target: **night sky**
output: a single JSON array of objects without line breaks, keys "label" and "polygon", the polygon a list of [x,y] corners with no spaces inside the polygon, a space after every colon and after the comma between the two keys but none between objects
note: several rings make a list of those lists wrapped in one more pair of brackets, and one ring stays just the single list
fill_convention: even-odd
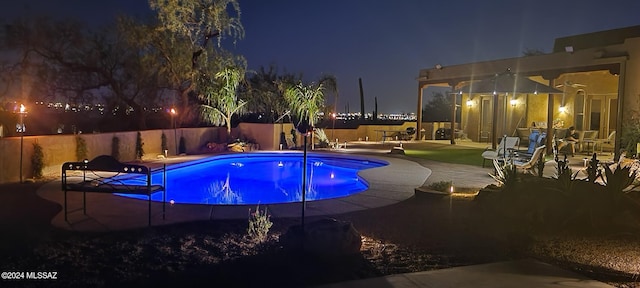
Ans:
[{"label": "night sky", "polygon": [[[233,49],[247,58],[250,70],[275,63],[281,70],[303,74],[307,82],[317,80],[324,72],[337,76],[340,95],[338,110],[342,111],[348,101],[351,111],[359,110],[358,78],[362,77],[367,111],[373,111],[374,96],[378,98],[379,113],[415,112],[417,89],[417,77],[419,70],[440,64],[444,66],[479,61],[518,57],[528,48],[551,52],[554,38],[636,25],[640,25],[640,0],[615,1],[577,0],[503,1],[492,0],[444,1],[412,0],[385,1],[357,0],[240,0],[242,20],[247,36]],[[149,12],[146,0],[120,0],[98,1],[74,0],[28,0],[14,1],[2,0],[0,17],[7,19],[16,15],[25,16],[44,13],[61,17],[80,17],[91,23],[109,22],[118,11],[138,16]]]}]

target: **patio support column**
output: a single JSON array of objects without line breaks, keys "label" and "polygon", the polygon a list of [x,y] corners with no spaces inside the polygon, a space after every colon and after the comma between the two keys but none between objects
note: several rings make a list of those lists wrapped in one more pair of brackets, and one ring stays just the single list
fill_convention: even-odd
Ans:
[{"label": "patio support column", "polygon": [[416,128],[415,139],[417,140],[421,140],[422,119],[423,87],[422,83],[419,82],[418,89],[418,94],[417,109],[416,113],[417,117],[416,122]]},{"label": "patio support column", "polygon": [[[549,154],[553,153],[553,138],[554,134],[553,127],[553,122],[554,100],[554,94],[549,93],[551,94],[548,94],[548,100],[547,123],[547,127],[546,148],[547,154]],[[554,79],[550,79],[552,80],[549,80],[549,85],[550,87],[554,87]]]},{"label": "patio support column", "polygon": [[492,119],[492,128],[491,132],[492,144],[492,148],[494,151],[497,147],[497,140],[496,136],[497,132],[497,124],[498,104],[498,94],[494,91],[492,97],[493,102]]},{"label": "patio support column", "polygon": [[[620,140],[622,135],[622,126],[624,118],[624,111],[625,93],[626,60],[621,60],[619,64],[618,85],[618,110],[616,122],[616,134],[614,146],[614,158],[617,162],[620,156],[621,142]],[[639,151],[636,151],[638,156]],[[606,132],[609,133],[609,131]]]},{"label": "patio support column", "polygon": [[452,112],[451,121],[451,135],[450,144],[454,145],[456,144],[455,139],[455,134],[456,114],[456,108],[457,102],[456,104],[457,93],[451,93],[451,97],[452,97],[451,101],[452,105],[451,114]]}]

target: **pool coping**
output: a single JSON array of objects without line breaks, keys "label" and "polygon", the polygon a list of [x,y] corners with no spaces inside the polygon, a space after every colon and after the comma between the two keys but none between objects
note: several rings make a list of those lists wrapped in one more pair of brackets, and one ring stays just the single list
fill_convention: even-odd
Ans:
[{"label": "pool coping", "polygon": [[[369,183],[369,189],[359,193],[344,197],[306,202],[305,217],[336,215],[390,205],[406,200],[414,195],[414,189],[421,186],[431,174],[431,170],[413,161],[402,159],[375,155],[343,154],[329,152],[313,151],[313,154],[328,154],[337,158],[358,158],[373,159],[390,163],[385,166],[361,170],[358,174]],[[68,222],[64,220],[64,209],[51,220],[53,226],[67,230],[84,231],[106,231],[135,229],[147,226],[147,201],[122,197],[116,195],[100,193],[86,193],[87,203],[87,215],[82,214],[82,193],[67,193],[69,207]],[[185,222],[220,219],[247,219],[251,208],[255,211],[256,205],[240,205],[166,204],[166,219],[162,219],[162,202],[152,202],[152,225],[166,225]],[[269,204],[260,205],[267,208],[273,218],[288,218],[301,217],[302,203]],[[43,185],[37,192],[40,197],[63,205],[63,194],[60,179]],[[213,156],[215,155],[202,155],[198,157],[185,158],[183,162]],[[262,152],[297,153],[295,152],[267,151],[257,151]],[[175,163],[180,163],[175,159],[169,159]]]}]

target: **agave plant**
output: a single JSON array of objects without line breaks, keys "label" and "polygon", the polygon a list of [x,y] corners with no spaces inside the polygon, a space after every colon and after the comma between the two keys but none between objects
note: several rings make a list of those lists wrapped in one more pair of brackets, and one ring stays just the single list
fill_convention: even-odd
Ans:
[{"label": "agave plant", "polygon": [[606,165],[603,165],[605,170],[605,178],[606,190],[612,198],[614,204],[619,204],[621,200],[626,193],[627,189],[633,184],[636,178],[637,174],[637,170],[632,170],[632,166],[623,166],[618,164],[616,169],[614,170],[610,167]]},{"label": "agave plant", "polygon": [[330,142],[328,138],[324,129],[318,128],[314,130],[314,136],[317,140],[319,142],[318,146],[321,147],[328,147]]},{"label": "agave plant", "polygon": [[593,152],[593,155],[591,159],[587,168],[588,180],[591,183],[595,183],[598,177],[602,177],[602,173],[600,169],[598,168],[599,166],[599,162],[600,162],[597,158],[597,154]]},{"label": "agave plant", "polygon": [[568,166],[568,162],[565,155],[565,161],[557,161],[557,168],[556,166],[557,171],[555,177],[556,180],[558,180],[559,192],[567,196],[573,191],[574,181],[576,179],[579,172],[573,173],[572,169]]},{"label": "agave plant", "polygon": [[493,161],[494,166],[495,174],[488,174],[499,183],[499,185],[506,189],[513,187],[517,180],[517,171],[515,165],[509,162],[501,163],[495,159]]}]

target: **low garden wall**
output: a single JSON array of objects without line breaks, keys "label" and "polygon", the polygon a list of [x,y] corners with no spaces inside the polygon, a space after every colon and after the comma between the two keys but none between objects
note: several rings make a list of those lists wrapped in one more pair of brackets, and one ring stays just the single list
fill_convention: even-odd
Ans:
[{"label": "low garden wall", "polygon": [[[78,137],[86,143],[86,152],[83,159],[92,159],[100,155],[112,155],[112,148],[113,138],[117,137],[119,141],[119,161],[134,161],[137,131],[109,133],[26,136],[22,138],[22,150],[20,137],[0,137],[0,150],[3,154],[0,158],[0,183],[20,182],[20,166],[22,161],[22,179],[28,179],[33,177],[31,160],[36,142],[42,147],[44,156],[44,175],[59,174],[61,166],[64,162],[81,160],[76,154]],[[198,154],[203,153],[206,142],[225,143],[231,138],[257,143],[260,150],[278,150],[280,142],[280,133],[290,134],[293,127],[292,123],[278,124],[240,123],[232,132],[231,136],[226,136],[226,128],[220,127],[184,128],[140,131],[144,153],[143,159],[154,159],[163,154],[161,143],[162,133],[167,139],[167,156],[173,156],[177,154],[181,136],[185,138],[185,149],[187,154]],[[346,141],[381,141],[382,134],[376,130],[385,130],[404,131],[409,127],[415,127],[415,122],[406,122],[401,125],[361,125],[356,129],[325,129],[326,134],[330,141],[337,139],[341,142]],[[297,143],[302,143],[301,135],[296,135],[298,139]],[[431,134],[427,133],[426,139],[431,139]]]}]

